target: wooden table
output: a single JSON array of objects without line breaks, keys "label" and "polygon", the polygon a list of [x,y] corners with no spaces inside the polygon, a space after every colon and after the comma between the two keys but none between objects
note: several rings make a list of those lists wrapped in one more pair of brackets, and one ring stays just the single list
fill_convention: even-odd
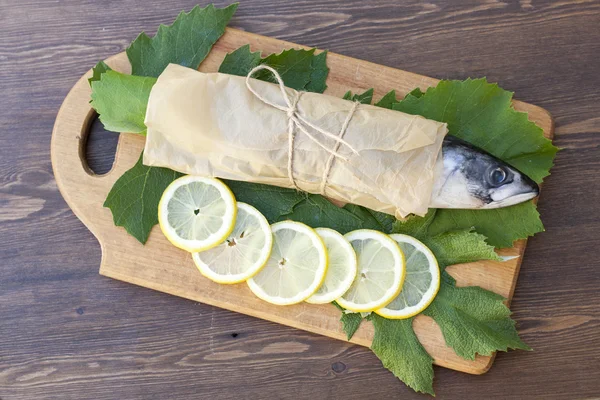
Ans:
[{"label": "wooden table", "polygon": [[[84,1],[0,0],[0,399],[284,399],[419,398],[383,368],[368,349],[121,283],[97,275],[101,253],[97,241],[70,211],[55,186],[49,158],[50,135],[57,111],[70,86],[95,62],[123,50],[142,29],[153,34],[160,23],[171,21],[181,9],[189,10],[196,1]],[[536,351],[501,353],[489,373],[477,377],[436,367],[435,388],[439,398],[506,399],[586,399],[600,395],[600,62],[600,2],[521,1],[517,4],[498,2],[437,1],[429,3],[414,1],[297,0],[293,2],[243,1],[231,26],[443,79],[485,76],[517,94],[516,98],[548,108],[556,120],[556,144],[562,148],[538,206],[547,230],[529,241],[512,307],[522,337]],[[87,159],[97,173],[110,169],[117,136],[94,126]]]}]

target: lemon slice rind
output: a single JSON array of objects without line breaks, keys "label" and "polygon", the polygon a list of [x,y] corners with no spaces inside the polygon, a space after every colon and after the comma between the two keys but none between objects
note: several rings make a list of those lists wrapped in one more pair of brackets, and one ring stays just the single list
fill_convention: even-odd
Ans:
[{"label": "lemon slice rind", "polygon": [[[167,239],[175,246],[189,252],[196,252],[205,250],[216,246],[225,240],[234,229],[237,210],[236,201],[234,196],[230,189],[222,182],[215,178],[210,178],[188,175],[177,179],[168,186],[163,193],[158,208],[158,219],[160,228]],[[225,210],[222,218],[223,222],[216,231],[203,240],[193,240],[182,238],[169,223],[168,218],[168,206],[176,190],[184,186],[195,182],[206,185],[214,188],[218,191]],[[194,213],[193,206],[190,212]],[[189,218],[193,218],[192,213]]]},{"label": "lemon slice rind", "polygon": [[351,243],[356,240],[374,240],[378,242],[382,248],[386,248],[393,259],[393,265],[389,270],[394,272],[392,281],[381,282],[377,285],[385,292],[379,298],[366,302],[358,302],[345,298],[358,291],[364,293],[364,288],[369,284],[369,279],[365,278],[359,281],[365,268],[372,264],[374,259],[369,260],[369,265],[365,266],[361,264],[361,254],[355,247],[359,262],[357,275],[350,289],[341,297],[336,300],[339,305],[348,310],[356,312],[370,312],[383,307],[393,300],[399,293],[402,287],[405,275],[405,262],[404,255],[396,242],[387,235],[378,231],[367,229],[360,229],[348,233],[344,236]]},{"label": "lemon slice rind", "polygon": [[[389,319],[406,319],[417,315],[426,309],[435,298],[439,290],[441,277],[437,260],[431,250],[420,241],[410,236],[401,234],[393,234],[389,236],[397,242],[406,243],[412,246],[418,251],[424,254],[429,263],[429,267],[428,271],[431,273],[432,279],[431,283],[419,302],[413,306],[406,307],[399,310],[388,308],[393,304],[395,299],[386,306],[373,311],[379,315]],[[407,277],[404,284],[410,284],[409,278]]]},{"label": "lemon slice rind", "polygon": [[[237,202],[237,214],[236,223],[232,232],[227,239],[213,248],[200,252],[191,253],[196,266],[203,275],[212,281],[223,284],[233,284],[243,282],[255,275],[266,263],[271,253],[272,249],[273,238],[269,224],[267,220],[257,209],[250,205],[242,202]],[[219,255],[231,260],[232,256],[231,252],[237,252],[237,259],[247,260],[248,254],[243,254],[244,250],[248,248],[249,244],[245,243],[244,239],[248,239],[255,232],[262,233],[264,238],[258,238],[264,241],[263,247],[259,249],[260,253],[256,259],[242,272],[235,274],[218,273],[216,270],[229,267],[225,265],[214,265],[215,262],[221,263],[225,261]],[[247,232],[248,226],[240,226],[239,223],[249,223],[253,225],[258,224],[258,229],[251,232]],[[249,221],[248,218],[253,218],[255,221]],[[210,261],[204,261],[209,258],[213,259]]]},{"label": "lemon slice rind", "polygon": [[[269,303],[277,305],[288,305],[300,303],[315,293],[324,281],[328,265],[326,246],[315,230],[304,224],[293,221],[281,221],[270,226],[273,234],[273,250],[264,268],[257,274],[246,281],[251,291],[259,298]],[[308,239],[311,244],[310,248],[316,252],[317,265],[314,270],[306,273],[310,281],[305,289],[293,291],[287,296],[269,294],[262,286],[260,282],[271,284],[275,282],[279,283],[277,287],[280,291],[283,285],[291,286],[299,284],[292,276],[283,277],[283,268],[293,268],[285,273],[289,275],[292,271],[293,275],[302,274],[301,270],[307,270],[307,266],[302,264],[305,260],[295,258],[282,265],[279,258],[288,255],[281,252],[294,253],[293,251],[288,251],[289,245],[283,250],[280,242],[280,235],[285,234],[284,230],[290,230],[305,236],[303,240]],[[280,279],[273,278],[279,273]],[[308,249],[301,253],[306,255]]]},{"label": "lemon slice rind", "polygon": [[[329,259],[329,266],[323,283],[312,296],[306,299],[306,303],[317,304],[331,303],[343,295],[350,287],[357,273],[357,259],[356,254],[350,243],[345,239],[343,235],[336,231],[328,228],[316,228],[315,230],[321,237],[325,243],[327,248]],[[344,279],[336,279],[341,275]],[[338,256],[342,256],[340,261]]]}]

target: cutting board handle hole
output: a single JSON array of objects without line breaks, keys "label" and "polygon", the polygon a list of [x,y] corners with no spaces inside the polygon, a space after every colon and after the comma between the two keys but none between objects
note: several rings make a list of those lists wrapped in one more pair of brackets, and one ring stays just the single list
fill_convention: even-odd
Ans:
[{"label": "cutting board handle hole", "polygon": [[83,144],[82,161],[95,175],[102,175],[107,173],[112,169],[115,157],[119,137],[119,133],[107,131],[95,112],[90,119],[86,132],[82,132]]}]

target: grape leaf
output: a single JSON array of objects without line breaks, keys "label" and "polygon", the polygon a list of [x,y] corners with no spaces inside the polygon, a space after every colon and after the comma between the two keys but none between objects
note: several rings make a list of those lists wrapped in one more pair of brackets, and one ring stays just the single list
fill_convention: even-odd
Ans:
[{"label": "grape leaf", "polygon": [[384,108],[391,109],[393,104],[398,102],[395,90],[392,90],[382,97],[379,101],[375,103],[375,107],[376,106]]},{"label": "grape leaf", "polygon": [[88,79],[88,81],[91,87],[92,82],[101,80],[100,79],[102,74],[112,69],[103,61],[99,61],[96,65],[92,70],[92,77]]},{"label": "grape leaf", "polygon": [[486,243],[486,237],[470,229],[445,231],[432,235],[430,229],[431,224],[437,221],[437,214],[440,210],[431,209],[424,217],[412,216],[403,221],[398,220],[393,223],[392,232],[406,234],[417,238],[426,244],[432,251],[435,255],[439,265],[443,269],[447,266],[456,264],[465,263],[481,260],[490,260],[499,261],[503,260],[496,253],[493,246]]},{"label": "grape leaf", "polygon": [[234,194],[237,200],[253,205],[262,212],[270,223],[285,220],[293,220],[315,227],[327,227],[345,233],[357,229],[375,229],[389,232],[395,219],[390,215],[373,211],[366,208],[350,204],[340,208],[322,196],[314,194],[309,194],[291,189],[239,181],[224,180]]},{"label": "grape leaf", "polygon": [[490,260],[499,261],[503,260],[496,254],[493,247],[486,243],[486,238],[485,236],[471,230],[460,230],[446,232],[424,239],[425,244],[435,253],[438,263],[441,268],[452,265],[471,262],[481,260]]},{"label": "grape leaf", "polygon": [[353,230],[358,229],[363,225],[364,219],[354,213],[333,204],[322,196],[314,194],[308,194],[304,200],[296,204],[292,212],[288,214],[281,216],[281,220],[287,219],[304,223],[313,227],[325,227],[333,229],[343,234]]},{"label": "grape leaf", "polygon": [[303,89],[310,92],[323,93],[327,88],[326,81],[329,71],[326,63],[327,51],[324,51],[314,56],[311,60],[311,67],[310,80],[308,84]]},{"label": "grape leaf", "polygon": [[240,76],[245,76],[255,67],[261,63],[261,54],[259,51],[255,52],[250,52],[250,45],[248,44],[237,49],[231,53],[228,53],[225,57],[219,68],[218,72],[223,73]]},{"label": "grape leaf", "polygon": [[395,220],[392,227],[392,233],[398,233],[410,235],[418,239],[423,240],[428,237],[428,228],[434,219],[438,209],[429,209],[427,214],[423,217],[412,215],[403,220]]},{"label": "grape leaf", "polygon": [[343,233],[358,229],[374,229],[386,232],[391,232],[395,217],[352,204],[348,204],[341,208],[333,204],[325,198],[319,195],[301,192],[291,189],[239,181],[223,180],[230,188],[238,201],[245,202],[252,205],[261,211],[270,223],[285,220],[292,220],[304,223],[314,227],[328,227]]},{"label": "grape leaf", "polygon": [[[286,86],[298,90],[302,90],[322,92],[326,87],[325,81],[329,70],[325,64],[326,52],[315,55],[315,49],[306,50],[300,49],[289,49],[277,54],[272,54],[261,60],[261,63],[272,67],[279,73]],[[270,82],[275,82],[271,73],[267,71],[260,71],[253,77]]]},{"label": "grape leaf", "polygon": [[420,343],[412,328],[413,318],[398,320],[385,319],[376,314],[371,314],[370,319],[374,325],[375,331],[371,349],[382,362],[383,366],[388,369],[397,377],[413,390],[434,395],[433,386],[433,360]]},{"label": "grape leaf", "polygon": [[541,182],[544,177],[548,175],[557,149],[550,140],[543,136],[543,130],[534,123],[529,121],[526,113],[518,112],[512,107],[512,93],[502,89],[496,84],[491,84],[483,79],[468,79],[464,81],[448,80],[440,81],[438,85],[430,88],[420,97],[411,94],[404,100],[393,105],[393,109],[412,114],[417,114],[437,121],[446,122],[450,133],[492,154],[517,168],[537,182]]},{"label": "grape leaf", "polygon": [[171,182],[183,174],[165,168],[143,166],[143,152],[135,166],[124,173],[115,183],[111,189],[104,203],[104,207],[109,208],[113,215],[113,221],[116,226],[122,226],[142,244],[146,242],[152,227],[158,223],[158,205],[163,192]]},{"label": "grape leaf", "polygon": [[292,189],[260,184],[238,181],[224,180],[234,194],[237,201],[241,201],[252,205],[261,211],[261,212],[271,224],[282,219],[293,211],[295,206],[306,198],[306,194]]},{"label": "grape leaf", "polygon": [[387,232],[391,231],[392,224],[395,218],[387,214],[379,213],[357,205],[349,204],[341,208],[333,204],[323,196],[299,192],[295,190],[271,186],[235,181],[225,181],[231,188],[237,200],[245,202],[254,206],[264,214],[270,223],[285,220],[292,220],[304,223],[313,227],[326,227],[336,230],[342,234],[357,229],[374,229]]},{"label": "grape leaf", "polygon": [[343,99],[348,100],[357,101],[362,104],[371,104],[374,92],[374,88],[371,88],[360,94],[352,94],[352,92],[351,91],[347,91],[343,97]]},{"label": "grape leaf", "polygon": [[[226,55],[220,67],[218,72],[241,76],[245,76],[255,67],[259,65],[267,65],[275,69],[280,75],[285,85],[293,89],[321,93],[326,89],[326,80],[329,70],[326,64],[326,51],[315,55],[315,49],[306,50],[300,49],[289,49],[277,54],[272,54],[264,58],[260,57],[260,52],[251,52],[249,45],[245,45]],[[259,71],[252,77],[270,82],[276,82],[269,71]]]},{"label": "grape leaf", "polygon": [[346,313],[344,308],[340,306],[335,300],[332,304],[342,312],[340,319],[342,326],[343,331],[345,332],[348,340],[350,340],[354,334],[358,329],[363,319],[360,313]]},{"label": "grape leaf", "polygon": [[439,209],[434,220],[429,227],[429,233],[433,235],[450,230],[461,229],[469,229],[473,228],[478,232],[486,236],[489,243],[498,248],[511,247],[514,240],[528,237],[545,230],[544,229],[534,202],[526,202],[509,207],[486,210],[463,210]]},{"label": "grape leaf", "polygon": [[460,356],[466,359],[473,360],[476,354],[485,355],[490,355],[496,350],[506,351],[510,348],[517,349],[531,350],[519,337],[515,327],[515,323],[510,317],[511,312],[504,303],[505,299],[501,296],[478,287],[457,287],[447,279],[443,279],[438,294],[430,306],[423,313],[432,317],[441,328],[446,343]]},{"label": "grape leaf", "polygon": [[419,98],[423,96],[424,94],[420,88],[415,88],[405,96],[405,99],[409,97],[415,98]]},{"label": "grape leaf", "polygon": [[340,320],[342,324],[343,329],[347,336],[347,339],[350,340],[354,334],[358,329],[363,319],[360,313],[342,313]]},{"label": "grape leaf", "polygon": [[146,128],[144,121],[149,95],[152,87],[156,81],[156,78],[148,77],[140,77],[122,74],[112,70],[109,70],[103,73],[99,73],[99,80],[91,80],[92,89],[91,100],[92,107],[98,112],[100,120],[108,130],[117,132],[146,133]]},{"label": "grape leaf", "polygon": [[[399,102],[396,96],[395,90],[391,90],[391,91],[384,95],[379,101],[375,103],[376,106],[388,109],[393,109],[393,105]],[[404,99],[410,96],[418,97],[422,96],[423,93],[418,87],[407,94]]]},{"label": "grape leaf", "polygon": [[393,216],[385,213],[379,212],[360,206],[348,203],[344,207],[344,208],[358,217],[362,220],[361,226],[355,229],[375,229],[387,233],[391,232],[393,225],[396,220]]},{"label": "grape leaf", "polygon": [[181,12],[171,26],[160,25],[157,33],[152,39],[142,32],[131,44],[126,50],[132,69],[132,75],[158,77],[169,63],[176,63],[186,67],[196,69],[208,54],[214,44],[223,34],[227,25],[237,8],[238,2],[227,7],[220,9],[211,4],[203,8],[196,6],[189,13]]}]

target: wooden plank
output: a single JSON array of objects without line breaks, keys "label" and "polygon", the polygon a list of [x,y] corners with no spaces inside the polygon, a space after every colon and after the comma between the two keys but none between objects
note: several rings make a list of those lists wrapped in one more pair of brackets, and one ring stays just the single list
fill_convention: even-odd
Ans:
[{"label": "wooden plank", "polygon": [[[143,147],[144,138],[137,135],[121,134],[113,169],[103,176],[95,176],[83,161],[82,153],[89,125],[95,114],[88,104],[90,91],[87,81],[90,71],[72,89],[60,109],[52,136],[51,150],[52,164],[59,189],[74,212],[97,237],[102,247],[100,274],[153,289],[339,339],[345,338],[339,323],[339,312],[328,304],[319,306],[304,304],[285,307],[274,306],[261,301],[253,296],[245,285],[224,286],[213,283],[198,274],[189,254],[173,247],[163,236],[158,227],[154,227],[147,243],[144,247],[121,228],[114,226],[110,211],[101,205],[116,179],[135,164]],[[423,89],[436,83],[435,79],[331,53],[327,57],[331,71],[328,78],[328,94],[340,96],[347,90],[358,91],[373,87],[379,96],[392,89],[403,95],[418,86]],[[478,285],[498,293],[510,299],[513,293],[526,242],[518,241],[513,248],[503,250],[503,255],[519,255],[516,259],[506,262],[480,262],[449,269],[460,285]],[[436,364],[468,373],[479,374],[487,372],[494,358],[478,356],[474,361],[465,360],[457,356],[445,343],[437,325],[429,317],[419,316],[414,323],[416,333]],[[200,67],[200,71],[216,71],[225,54],[249,42],[253,50],[260,50],[265,54],[278,52],[285,48],[302,46],[229,28]],[[546,137],[552,137],[553,123],[549,114],[541,108],[523,102],[514,102],[515,109],[529,113],[530,118],[543,128]],[[365,322],[350,341],[368,347],[373,337],[372,325]],[[125,54],[121,53],[106,61],[116,70],[128,72],[129,68]]]}]

